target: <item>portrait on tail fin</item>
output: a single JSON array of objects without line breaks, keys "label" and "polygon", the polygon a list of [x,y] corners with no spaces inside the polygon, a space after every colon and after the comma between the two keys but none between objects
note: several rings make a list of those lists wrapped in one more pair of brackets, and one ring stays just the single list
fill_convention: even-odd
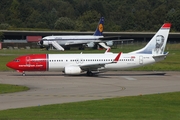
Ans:
[{"label": "portrait on tail fin", "polygon": [[154,54],[163,54],[164,48],[163,43],[164,45],[164,39],[165,39],[163,35],[157,35],[156,38],[156,42],[155,47],[152,52]]}]

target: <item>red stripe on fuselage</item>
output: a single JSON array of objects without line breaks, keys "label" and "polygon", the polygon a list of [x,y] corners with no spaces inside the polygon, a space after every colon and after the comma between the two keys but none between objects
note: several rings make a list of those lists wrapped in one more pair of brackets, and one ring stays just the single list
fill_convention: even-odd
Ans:
[{"label": "red stripe on fuselage", "polygon": [[48,58],[47,56],[49,55],[45,54],[33,54],[29,55],[21,56],[15,59],[15,61],[12,61],[7,64],[9,64],[8,68],[9,67],[16,70],[25,71],[47,71],[48,69]]},{"label": "red stripe on fuselage", "polygon": [[30,70],[33,71],[46,71],[47,69],[47,60],[48,62],[47,58],[47,54],[36,54],[38,55],[35,54],[33,55],[29,55],[30,59],[30,67],[31,65]]}]

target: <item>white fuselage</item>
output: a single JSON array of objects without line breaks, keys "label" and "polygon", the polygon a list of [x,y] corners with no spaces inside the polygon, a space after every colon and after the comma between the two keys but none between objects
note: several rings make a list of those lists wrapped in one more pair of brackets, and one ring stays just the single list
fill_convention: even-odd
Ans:
[{"label": "white fuselage", "polygon": [[[118,54],[49,54],[49,71],[61,71],[67,66],[72,66],[76,65],[79,66],[95,64],[100,63],[108,63],[112,62],[117,55]],[[105,64],[104,69],[107,70],[122,70],[130,68],[133,68],[149,64],[151,64],[164,59],[164,57],[163,57],[156,59],[153,58],[152,55],[146,54],[122,54],[120,57],[120,58],[117,63]]]},{"label": "white fuselage", "polygon": [[48,36],[43,38],[42,40],[45,41],[57,41],[57,43],[63,46],[77,44],[81,44],[82,42],[82,44],[93,42],[100,42],[102,41],[98,39],[101,38],[103,38],[103,36],[99,36],[87,35],[82,35],[78,36],[80,35],[77,35],[73,36]]}]

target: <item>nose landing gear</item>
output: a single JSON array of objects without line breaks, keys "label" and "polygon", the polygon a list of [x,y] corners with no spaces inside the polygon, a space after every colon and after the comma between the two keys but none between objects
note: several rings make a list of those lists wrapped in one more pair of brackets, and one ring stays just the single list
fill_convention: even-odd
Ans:
[{"label": "nose landing gear", "polygon": [[22,76],[26,76],[25,71],[18,70],[16,71],[22,73]]},{"label": "nose landing gear", "polygon": [[23,70],[22,75],[22,76],[26,76],[25,72]]}]

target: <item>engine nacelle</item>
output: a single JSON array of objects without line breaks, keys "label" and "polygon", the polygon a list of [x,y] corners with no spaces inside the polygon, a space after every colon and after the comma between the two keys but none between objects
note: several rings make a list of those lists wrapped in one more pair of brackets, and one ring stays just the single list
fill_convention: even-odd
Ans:
[{"label": "engine nacelle", "polygon": [[51,42],[53,41],[42,40],[38,42],[37,45],[42,46],[48,46],[53,43]]},{"label": "engine nacelle", "polygon": [[108,46],[113,46],[113,41],[107,41],[106,44]]},{"label": "engine nacelle", "polygon": [[87,43],[86,46],[90,48],[93,48],[95,44],[94,42],[89,42],[91,43]]},{"label": "engine nacelle", "polygon": [[77,75],[81,73],[82,71],[80,67],[78,66],[66,66],[64,69],[64,73],[68,75]]}]

